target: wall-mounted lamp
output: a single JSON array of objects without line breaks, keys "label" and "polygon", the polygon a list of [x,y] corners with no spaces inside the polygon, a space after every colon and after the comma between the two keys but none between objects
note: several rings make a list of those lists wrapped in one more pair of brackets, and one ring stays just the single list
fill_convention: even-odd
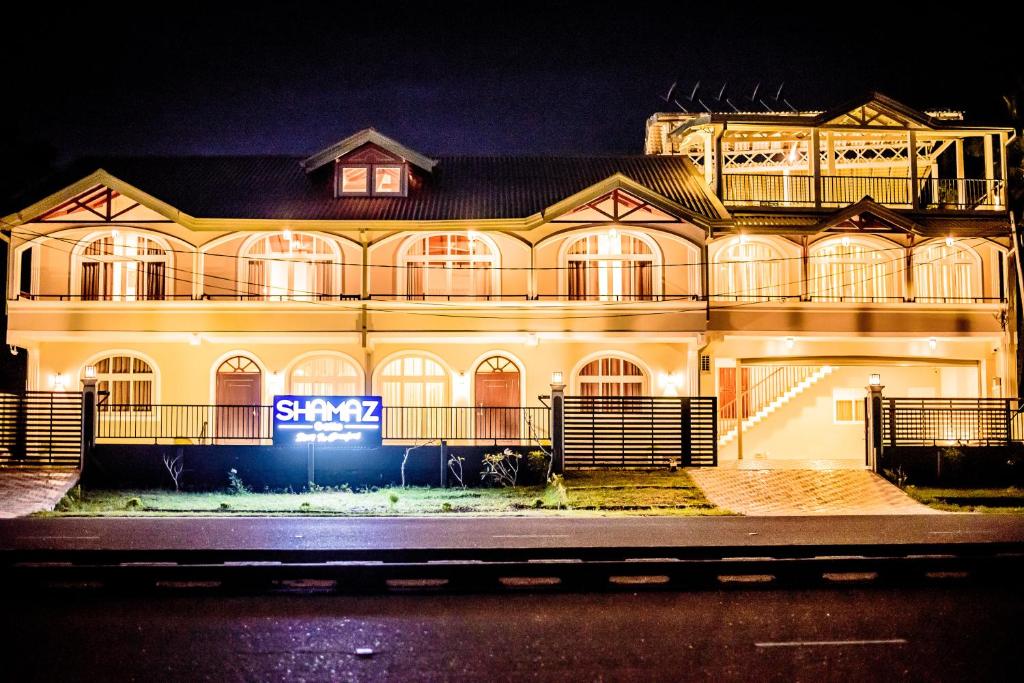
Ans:
[{"label": "wall-mounted lamp", "polygon": [[930,350],[935,350],[937,346],[937,339],[935,338],[930,338],[928,341],[928,346]]},{"label": "wall-mounted lamp", "polygon": [[841,240],[841,243],[843,247],[849,247],[851,242],[849,237],[848,237],[843,236]]},{"label": "wall-mounted lamp", "polygon": [[790,350],[794,348],[795,342],[795,338],[793,337],[787,337],[785,340],[785,345],[786,349]]},{"label": "wall-mounted lamp", "polygon": [[739,243],[740,245],[744,245],[747,243],[748,239],[746,235],[741,233],[739,237]]},{"label": "wall-mounted lamp", "polygon": [[201,336],[197,333],[192,333],[189,338],[189,344],[192,346],[199,346],[201,343]]},{"label": "wall-mounted lamp", "polygon": [[880,374],[876,373],[872,373],[869,377],[869,382],[870,386],[881,386],[881,381]]},{"label": "wall-mounted lamp", "polygon": [[86,365],[84,369],[84,377],[87,379],[95,379],[97,374],[95,365]]},{"label": "wall-mounted lamp", "polygon": [[945,240],[945,244],[949,247],[953,246],[954,242],[954,238],[951,236],[947,236]]},{"label": "wall-mounted lamp", "polygon": [[66,376],[62,373],[58,373],[54,376],[53,383],[54,387],[56,391],[64,391],[66,387],[67,383]]},{"label": "wall-mounted lamp", "polygon": [[539,343],[539,339],[538,335],[534,333],[531,333],[526,336],[525,345],[528,347],[536,347]]},{"label": "wall-mounted lamp", "polygon": [[286,228],[282,231],[282,236],[285,241],[291,242],[293,237],[290,229]]},{"label": "wall-mounted lamp", "polygon": [[563,384],[563,372],[559,371],[555,371],[551,373],[550,381],[551,379],[551,384],[555,385],[559,385]]}]

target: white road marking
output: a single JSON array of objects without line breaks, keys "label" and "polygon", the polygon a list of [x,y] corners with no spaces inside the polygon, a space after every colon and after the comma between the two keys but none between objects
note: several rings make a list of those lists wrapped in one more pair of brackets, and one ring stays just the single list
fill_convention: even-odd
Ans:
[{"label": "white road marking", "polygon": [[755,647],[763,648],[778,647],[804,647],[827,646],[877,645],[889,645],[906,644],[908,641],[902,638],[896,638],[892,639],[841,640],[823,641],[795,641],[767,642],[755,643]]},{"label": "white road marking", "polygon": [[504,535],[492,535],[492,538],[568,538],[570,534],[506,534]]}]

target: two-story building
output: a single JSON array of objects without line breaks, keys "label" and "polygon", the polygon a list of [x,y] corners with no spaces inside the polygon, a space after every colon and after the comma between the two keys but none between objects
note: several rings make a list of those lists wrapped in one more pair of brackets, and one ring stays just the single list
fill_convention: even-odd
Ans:
[{"label": "two-story building", "polygon": [[[794,113],[656,114],[647,122],[645,154],[619,157],[429,157],[368,129],[306,158],[274,156],[105,159],[79,165],[3,219],[12,233],[9,274],[9,342],[28,349],[31,389],[77,388],[80,378],[95,374],[112,410],[141,421],[158,404],[258,405],[278,394],[380,394],[387,405],[505,407],[532,406],[560,372],[569,393],[586,396],[718,395],[721,459],[864,458],[863,397],[869,374],[879,374],[887,393],[909,396],[1015,396],[1011,298],[1017,276],[1006,201],[1008,128],[969,126],[957,112],[919,112],[878,94],[828,111]],[[209,429],[226,437],[239,428],[225,420]]]}]

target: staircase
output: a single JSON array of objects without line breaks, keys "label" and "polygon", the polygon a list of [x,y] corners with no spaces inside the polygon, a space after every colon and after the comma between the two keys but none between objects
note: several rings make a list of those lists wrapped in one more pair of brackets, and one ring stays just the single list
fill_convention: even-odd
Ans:
[{"label": "staircase", "polygon": [[743,419],[742,425],[744,432],[757,424],[808,388],[833,372],[831,365],[818,366],[749,366],[747,388],[736,392],[736,398],[720,406],[719,411],[719,447],[725,446],[737,437],[738,418],[742,411]]}]

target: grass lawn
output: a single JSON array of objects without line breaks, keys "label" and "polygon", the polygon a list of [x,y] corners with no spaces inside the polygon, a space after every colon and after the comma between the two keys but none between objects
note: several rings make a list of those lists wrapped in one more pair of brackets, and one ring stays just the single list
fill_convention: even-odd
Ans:
[{"label": "grass lawn", "polygon": [[911,485],[904,489],[907,494],[928,506],[945,511],[1008,514],[1024,514],[1024,489],[1012,487],[1004,488],[985,488],[971,489],[949,488],[919,487]]},{"label": "grass lawn", "polygon": [[487,488],[447,489],[423,487],[391,487],[364,491],[332,490],[292,493],[177,492],[162,490],[74,490],[59,503],[55,511],[38,513],[39,516],[105,516],[266,515],[392,516],[466,513],[482,515],[526,514],[543,515],[576,514],[697,515],[730,514],[713,506],[685,472],[650,471],[575,472],[565,477],[564,488],[555,485],[508,488]]}]

